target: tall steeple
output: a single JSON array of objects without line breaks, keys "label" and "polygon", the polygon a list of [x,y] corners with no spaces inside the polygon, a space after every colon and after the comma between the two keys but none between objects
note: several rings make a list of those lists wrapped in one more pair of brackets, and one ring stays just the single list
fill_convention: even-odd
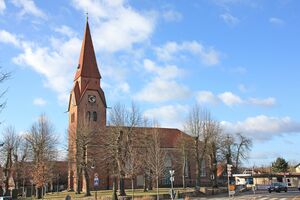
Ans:
[{"label": "tall steeple", "polygon": [[84,36],[82,44],[79,62],[75,76],[76,81],[79,77],[92,78],[100,79],[101,77],[98,68],[95,54],[92,40],[89,27],[88,18],[87,18]]}]

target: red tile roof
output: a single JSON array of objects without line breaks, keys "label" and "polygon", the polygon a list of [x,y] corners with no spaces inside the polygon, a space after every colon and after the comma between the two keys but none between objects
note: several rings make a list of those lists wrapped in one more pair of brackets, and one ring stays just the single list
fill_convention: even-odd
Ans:
[{"label": "red tile roof", "polygon": [[[141,132],[143,135],[146,131],[149,134],[153,134],[157,131],[160,137],[160,143],[162,148],[177,148],[177,143],[180,138],[184,137],[192,139],[193,138],[189,135],[183,132],[178,129],[172,128],[160,128],[142,127],[135,127],[134,130],[138,131],[136,132]],[[115,126],[108,126],[108,128],[112,128]],[[124,128],[126,128],[125,126]]]}]

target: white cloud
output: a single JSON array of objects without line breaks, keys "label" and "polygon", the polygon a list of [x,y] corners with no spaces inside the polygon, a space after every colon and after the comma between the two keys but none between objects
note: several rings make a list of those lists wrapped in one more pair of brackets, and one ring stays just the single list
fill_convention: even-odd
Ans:
[{"label": "white cloud", "polygon": [[225,14],[221,14],[220,17],[220,18],[224,20],[224,22],[225,22],[230,25],[234,25],[233,26],[238,24],[240,20],[236,17],[232,16],[230,13],[223,13]]},{"label": "white cloud", "polygon": [[148,59],[145,59],[143,65],[144,63],[144,69],[149,72],[155,75],[146,85],[143,89],[134,96],[135,99],[140,101],[155,102],[159,102],[166,101],[174,99],[183,99],[190,95],[189,89],[183,85],[179,84],[175,79],[183,74],[183,70],[179,69],[176,65],[168,65],[164,67],[159,67],[152,61]]},{"label": "white cloud", "polygon": [[201,91],[197,92],[196,97],[197,101],[201,104],[203,103],[210,104],[216,104],[220,102],[221,102],[228,106],[241,105],[247,105],[247,104],[251,105],[267,107],[274,106],[276,105],[276,99],[273,97],[269,97],[264,99],[256,98],[252,98],[244,99],[237,95],[233,93],[228,91],[221,93],[217,95],[214,94],[210,91]]},{"label": "white cloud", "polygon": [[138,12],[121,0],[112,1],[106,0],[102,1],[88,0],[83,1],[79,0],[73,0],[73,4],[75,7],[77,9],[84,12],[88,11],[92,17],[96,24],[94,30],[93,39],[96,49],[102,51],[115,52],[121,50],[126,50],[131,49],[134,44],[140,43],[147,40],[151,35],[154,29],[155,25],[155,18],[152,14],[148,13],[147,14]]},{"label": "white cloud", "polygon": [[241,92],[245,92],[244,93],[248,91],[248,89],[244,84],[240,84],[239,83],[238,88]]},{"label": "white cloud", "polygon": [[178,22],[182,20],[182,18],[183,18],[181,13],[177,11],[173,10],[166,10],[168,11],[164,11],[162,14],[164,20],[168,22]]},{"label": "white cloud", "polygon": [[218,98],[225,104],[229,106],[240,104],[244,103],[243,102],[243,100],[238,96],[230,92],[225,92],[223,93],[218,95]]},{"label": "white cloud", "polygon": [[54,29],[55,31],[64,35],[68,37],[72,37],[76,36],[76,34],[69,26],[63,25]]},{"label": "white cloud", "polygon": [[271,97],[264,99],[250,98],[249,101],[250,104],[264,106],[274,106],[276,103],[276,99],[272,97]]},{"label": "white cloud", "polygon": [[20,45],[20,42],[18,38],[13,34],[11,34],[11,33],[4,30],[0,30],[0,42],[5,43],[11,44],[17,47],[21,46]]},{"label": "white cloud", "polygon": [[128,83],[126,82],[123,83],[119,85],[119,89],[124,93],[129,93],[130,91],[130,87]]},{"label": "white cloud", "polygon": [[6,5],[4,0],[0,0],[0,14],[2,14],[6,8]]},{"label": "white cloud", "polygon": [[183,70],[179,69],[177,66],[173,65],[166,65],[165,67],[161,67],[157,66],[156,65],[154,62],[148,59],[144,59],[144,67],[148,72],[152,72],[156,74],[162,79],[169,79],[176,78],[180,76],[184,73]]},{"label": "white cloud", "polygon": [[47,104],[47,101],[42,98],[38,97],[40,98],[36,98],[33,100],[33,104],[39,106],[43,106]]},{"label": "white cloud", "polygon": [[272,24],[277,25],[283,25],[285,23],[284,20],[280,19],[281,18],[272,17],[268,19],[270,20],[268,21]]},{"label": "white cloud", "polygon": [[140,100],[138,101],[157,102],[161,102],[170,100],[175,99],[183,99],[188,97],[190,92],[189,92],[188,88],[184,86],[177,83],[176,81],[172,80],[164,80],[157,77],[156,77],[143,88],[139,93],[135,95],[135,99]]},{"label": "white cloud", "polygon": [[212,92],[208,91],[201,91],[197,93],[196,98],[199,103],[202,104],[202,103],[207,104],[207,103],[210,104],[215,104],[219,102],[219,100]]},{"label": "white cloud", "polygon": [[17,7],[21,8],[21,11],[19,12],[20,16],[22,16],[26,14],[29,14],[38,17],[46,19],[46,14],[40,9],[36,6],[33,0],[12,0],[12,3]]},{"label": "white cloud", "polygon": [[280,118],[276,117],[270,117],[263,115],[259,115],[259,116],[247,118],[245,121],[239,121],[235,123],[227,122],[225,121],[221,122],[222,125],[225,130],[226,131],[234,133],[235,132],[241,132],[257,140],[269,140],[274,136],[279,136],[284,134],[293,133],[300,133],[300,122],[296,122],[294,121],[289,117],[284,117]]},{"label": "white cloud", "polygon": [[186,41],[180,44],[176,42],[169,42],[164,45],[160,47],[155,48],[156,54],[158,58],[165,61],[169,61],[173,59],[177,58],[183,55],[183,53],[190,53],[198,57],[202,62],[203,63],[207,65],[215,65],[219,63],[220,61],[220,54],[212,47],[204,47],[202,44],[195,41]]},{"label": "white cloud", "polygon": [[188,111],[188,106],[176,104],[177,105],[168,105],[156,108],[149,109],[144,112],[144,116],[150,119],[154,119],[159,121],[161,126],[164,127],[182,128],[183,126],[184,117]]},{"label": "white cloud", "polygon": [[[60,101],[66,102],[68,100],[68,96],[71,86],[75,68],[78,59],[81,42],[78,38],[71,38],[66,41],[55,41],[61,45],[55,45],[51,47],[43,47],[36,44],[26,45],[22,45],[23,52],[14,58],[13,57],[13,61],[17,64],[23,66],[28,66],[37,72],[45,77],[45,86],[48,87],[58,93],[58,97]],[[27,44],[26,40],[24,43],[22,44]]]}]

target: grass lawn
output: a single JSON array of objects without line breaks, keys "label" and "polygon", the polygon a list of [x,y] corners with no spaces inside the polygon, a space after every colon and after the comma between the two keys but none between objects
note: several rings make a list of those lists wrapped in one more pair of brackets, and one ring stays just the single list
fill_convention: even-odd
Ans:
[{"label": "grass lawn", "polygon": [[[94,199],[95,193],[95,191],[91,191],[92,195],[91,197],[84,197],[84,194],[75,194],[75,192],[69,192],[63,191],[65,192],[53,193],[49,193],[44,196],[44,199],[50,199],[63,200],[68,195],[70,195],[72,199]],[[156,195],[156,189],[152,190],[153,191],[144,192],[143,189],[137,189],[134,191],[134,195],[135,197],[139,196],[140,197],[152,195]],[[107,197],[111,197],[112,195],[112,190],[99,190],[101,191],[97,191],[97,199],[100,200],[100,198]],[[159,190],[159,194],[161,195],[165,194],[169,194],[169,192],[170,188],[160,188]],[[193,191],[192,187],[191,189],[173,188],[176,190],[174,191],[185,192],[189,192]],[[127,189],[126,192],[127,196],[131,196],[132,195],[132,191],[131,189]],[[30,200],[32,198],[26,198],[26,200]]]}]

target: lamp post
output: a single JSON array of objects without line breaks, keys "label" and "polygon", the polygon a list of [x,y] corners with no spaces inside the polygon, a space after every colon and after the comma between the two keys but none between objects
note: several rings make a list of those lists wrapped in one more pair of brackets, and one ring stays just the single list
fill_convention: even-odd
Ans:
[{"label": "lamp post", "polygon": [[172,200],[174,199],[174,189],[173,189],[174,175],[175,171],[173,170],[171,170],[169,171],[171,176],[170,175],[171,186],[171,190],[170,195]]},{"label": "lamp post", "polygon": [[[96,173],[94,173],[94,182],[95,196],[95,200],[97,200],[97,188],[99,185],[99,181],[98,174]],[[95,159],[93,159],[91,167],[94,171],[95,168]]]},{"label": "lamp post", "polygon": [[58,172],[57,177],[57,193],[59,193],[59,178],[60,174]]}]

